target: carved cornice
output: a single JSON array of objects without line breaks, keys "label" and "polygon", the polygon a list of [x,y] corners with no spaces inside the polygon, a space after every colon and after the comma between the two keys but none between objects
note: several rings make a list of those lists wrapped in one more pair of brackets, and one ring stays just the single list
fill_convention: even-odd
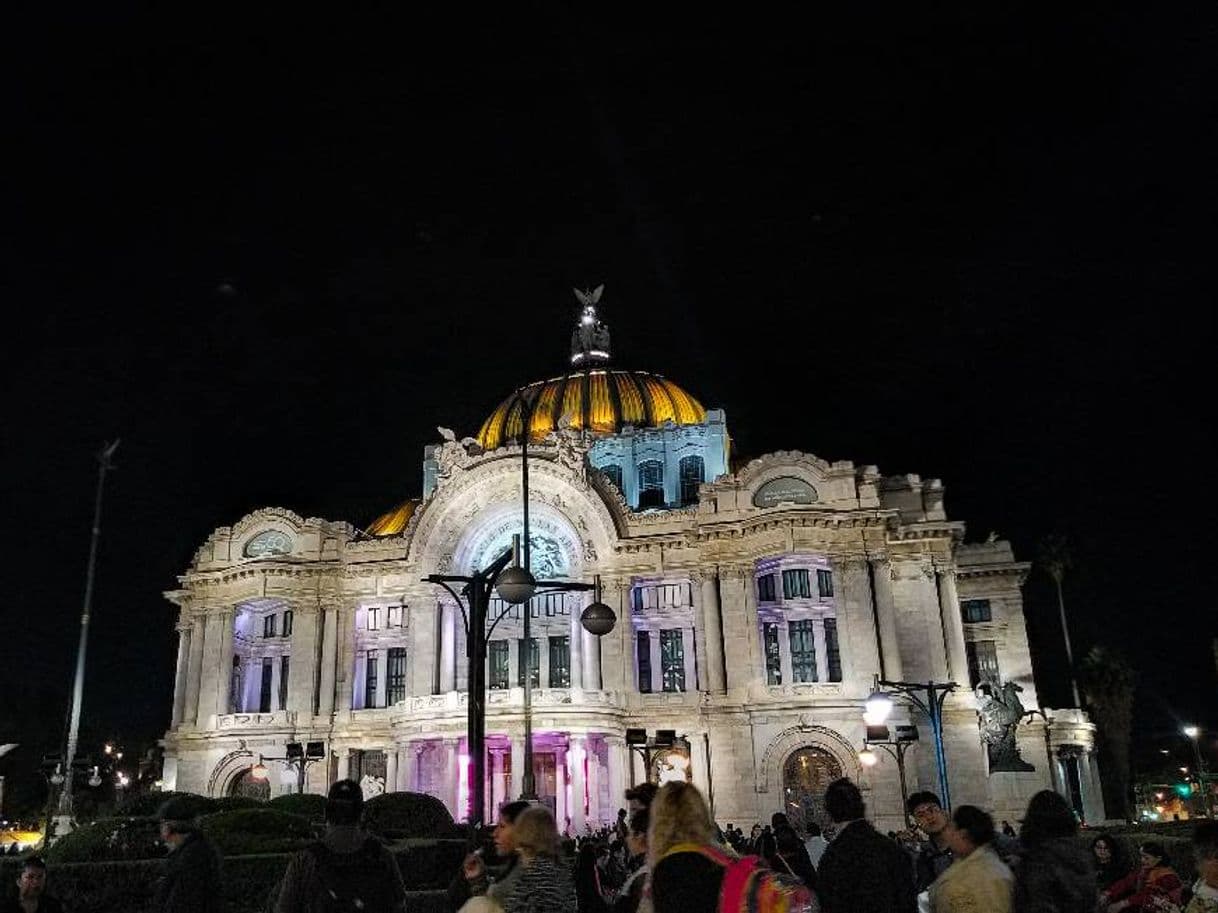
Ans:
[{"label": "carved cornice", "polygon": [[811,472],[815,477],[821,480],[831,474],[833,467],[827,462],[813,455],[798,451],[779,450],[753,459],[737,473],[736,478],[742,487],[748,487],[769,469],[799,467]]}]

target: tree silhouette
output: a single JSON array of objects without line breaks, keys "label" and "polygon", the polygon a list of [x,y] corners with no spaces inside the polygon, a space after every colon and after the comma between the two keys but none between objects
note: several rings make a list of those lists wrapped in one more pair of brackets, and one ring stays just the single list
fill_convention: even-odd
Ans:
[{"label": "tree silhouette", "polygon": [[1071,551],[1068,540],[1064,535],[1055,533],[1045,537],[1041,542],[1038,549],[1037,565],[1049,575],[1055,583],[1061,623],[1069,670],[1072,694],[1075,707],[1082,707],[1063,595],[1063,580],[1066,574],[1073,566]]},{"label": "tree silhouette", "polygon": [[1098,727],[1101,765],[1104,769],[1103,783],[1106,808],[1110,816],[1119,815],[1128,820],[1128,790],[1130,770],[1130,747],[1132,731],[1132,714],[1137,675],[1122,655],[1108,647],[1098,644],[1084,657],[1079,670],[1090,716]]}]

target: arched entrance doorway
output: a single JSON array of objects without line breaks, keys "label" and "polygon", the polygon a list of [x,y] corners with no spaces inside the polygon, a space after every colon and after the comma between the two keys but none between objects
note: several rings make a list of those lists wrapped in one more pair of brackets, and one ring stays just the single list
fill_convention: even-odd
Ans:
[{"label": "arched entrance doorway", "polygon": [[797,830],[803,831],[807,823],[813,821],[824,827],[828,822],[824,807],[824,793],[830,782],[843,776],[840,764],[832,754],[821,748],[805,746],[796,750],[789,755],[783,767],[784,810]]},{"label": "arched entrance doorway", "polygon": [[270,800],[270,784],[268,778],[255,779],[252,774],[252,768],[247,768],[238,775],[232,778],[229,788],[229,795],[250,798],[262,801]]}]

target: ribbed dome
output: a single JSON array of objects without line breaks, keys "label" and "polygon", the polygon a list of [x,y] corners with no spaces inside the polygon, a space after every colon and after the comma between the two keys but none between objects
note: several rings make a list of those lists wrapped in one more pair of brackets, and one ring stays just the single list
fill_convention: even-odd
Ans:
[{"label": "ribbed dome", "polygon": [[374,537],[381,537],[398,535],[404,531],[419,503],[418,499],[408,499],[376,519],[369,527],[367,532]]},{"label": "ribbed dome", "polygon": [[575,430],[586,430],[598,434],[617,434],[626,424],[638,427],[658,427],[668,420],[679,425],[698,424],[706,421],[706,411],[698,401],[674,382],[648,372],[605,369],[577,371],[554,379],[532,383],[503,401],[483,424],[477,442],[488,451],[521,437],[523,422],[523,405],[535,403],[529,429],[529,441],[538,441],[564,424]]}]

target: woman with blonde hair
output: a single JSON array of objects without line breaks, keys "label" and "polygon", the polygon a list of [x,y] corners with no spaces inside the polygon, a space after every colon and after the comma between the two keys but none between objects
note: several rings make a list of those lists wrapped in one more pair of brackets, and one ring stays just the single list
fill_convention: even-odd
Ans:
[{"label": "woman with blonde hair", "polygon": [[577,908],[576,894],[569,870],[561,863],[559,837],[553,816],[545,807],[534,806],[521,813],[515,820],[514,839],[522,870],[519,879],[504,903],[505,913],[570,913]]},{"label": "woman with blonde hair", "polygon": [[648,839],[648,863],[651,873],[651,895],[655,913],[685,913],[718,909],[725,865],[706,852],[723,853],[715,842],[715,830],[708,807],[698,790],[690,784],[673,780],[660,789],[651,805]]}]

